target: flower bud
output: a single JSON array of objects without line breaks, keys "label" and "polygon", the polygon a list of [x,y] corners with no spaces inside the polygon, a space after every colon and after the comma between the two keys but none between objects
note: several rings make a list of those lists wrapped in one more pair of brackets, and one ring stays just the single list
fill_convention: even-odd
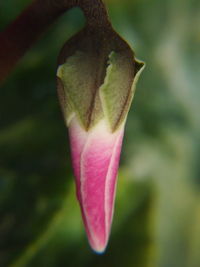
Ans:
[{"label": "flower bud", "polygon": [[120,38],[114,30],[110,27],[94,27],[85,26],[85,28],[66,43],[60,54],[57,74],[58,80],[58,93],[65,121],[69,131],[72,160],[76,184],[77,197],[80,204],[83,219],[89,242],[92,248],[99,253],[104,251],[108,241],[112,220],[114,204],[117,175],[125,122],[133,98],[136,82],[144,66],[142,62],[135,60],[134,54],[126,42]]}]

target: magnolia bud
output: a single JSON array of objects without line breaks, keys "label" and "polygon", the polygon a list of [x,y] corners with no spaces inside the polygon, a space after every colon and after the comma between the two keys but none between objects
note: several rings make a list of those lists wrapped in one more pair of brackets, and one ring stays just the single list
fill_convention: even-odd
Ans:
[{"label": "magnolia bud", "polygon": [[136,81],[144,67],[143,63],[135,60],[134,54],[126,42],[120,38],[114,30],[110,27],[93,27],[90,25],[85,28],[66,43],[60,54],[57,74],[58,80],[58,93],[65,121],[69,131],[72,159],[76,185],[77,197],[80,204],[82,215],[90,245],[97,252],[103,252],[107,244],[111,228],[115,195],[116,182],[125,122],[134,94]]}]

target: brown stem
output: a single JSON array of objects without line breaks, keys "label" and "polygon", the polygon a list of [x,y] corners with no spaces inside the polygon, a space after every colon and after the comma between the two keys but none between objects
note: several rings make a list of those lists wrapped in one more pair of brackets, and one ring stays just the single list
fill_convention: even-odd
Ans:
[{"label": "brown stem", "polygon": [[80,7],[83,11],[85,15],[88,25],[92,26],[109,26],[110,24],[108,18],[106,9],[104,5],[101,0],[35,0],[29,7],[25,9],[19,17],[6,28],[4,32],[0,33],[0,83],[7,77],[14,67],[19,60],[31,46],[50,25],[61,15],[68,10],[73,7]]}]

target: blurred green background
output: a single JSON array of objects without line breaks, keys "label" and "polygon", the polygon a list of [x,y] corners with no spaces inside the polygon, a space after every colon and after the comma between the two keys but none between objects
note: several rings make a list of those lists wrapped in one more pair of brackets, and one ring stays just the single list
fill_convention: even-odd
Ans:
[{"label": "blurred green background", "polygon": [[[133,105],[128,117],[121,161],[113,226],[109,244],[106,253],[100,256],[93,253],[88,245],[74,191],[74,184],[70,160],[68,139],[57,98],[55,80],[57,56],[64,42],[84,25],[84,17],[80,10],[74,9],[59,19],[25,56],[11,75],[0,89],[0,266],[57,267],[63,266],[112,267],[118,266],[135,267],[200,267],[200,167],[199,163],[200,153],[200,33],[200,0],[106,0],[110,16],[115,29],[124,37],[135,50],[137,57],[145,61],[147,66],[139,81]],[[2,0],[0,4],[0,31],[20,13],[31,0]]]}]

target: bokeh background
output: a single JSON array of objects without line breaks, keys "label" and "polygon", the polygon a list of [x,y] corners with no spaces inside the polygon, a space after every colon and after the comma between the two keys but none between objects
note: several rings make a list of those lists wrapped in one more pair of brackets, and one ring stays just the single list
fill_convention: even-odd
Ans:
[{"label": "bokeh background", "polygon": [[[114,28],[125,38],[134,49],[138,58],[146,61],[146,68],[139,81],[134,101],[128,118],[119,173],[119,177],[113,226],[109,244],[106,253],[100,256],[92,252],[87,241],[76,199],[70,159],[68,139],[57,98],[55,80],[57,56],[64,42],[84,25],[84,17],[80,10],[74,9],[60,18],[23,58],[14,71],[0,89],[0,266],[56,267],[61,266],[113,267],[117,266],[136,267],[200,267],[200,259],[200,126],[200,0],[106,0]],[[2,0],[0,4],[0,31],[28,5],[31,0]]]}]

